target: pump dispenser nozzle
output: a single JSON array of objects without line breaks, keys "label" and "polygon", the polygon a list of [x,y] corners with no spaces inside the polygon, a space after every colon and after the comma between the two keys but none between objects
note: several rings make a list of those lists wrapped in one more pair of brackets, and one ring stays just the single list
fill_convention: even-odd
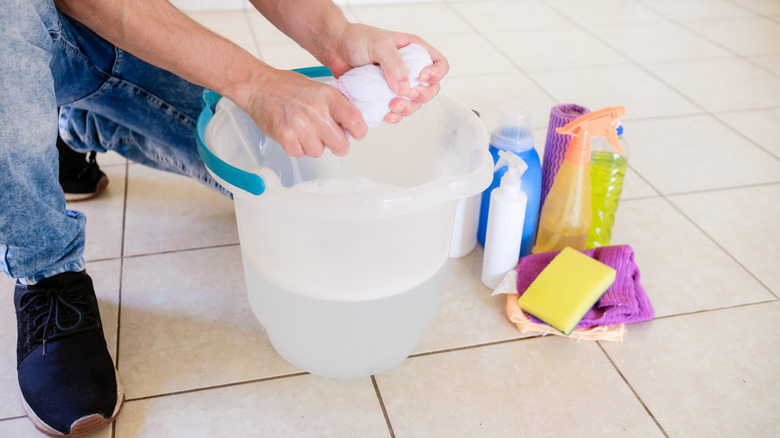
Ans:
[{"label": "pump dispenser nozzle", "polygon": [[499,158],[493,171],[497,171],[505,166],[508,168],[506,173],[502,176],[500,184],[501,190],[511,190],[515,192],[519,191],[521,186],[521,178],[528,167],[524,160],[513,153],[501,150],[498,152]]},{"label": "pump dispenser nozzle", "polygon": [[591,139],[598,136],[605,137],[618,152],[623,153],[617,134],[618,119],[626,114],[626,109],[622,106],[606,108],[583,115],[563,126],[556,129],[557,134],[573,136],[566,154],[566,160],[578,165],[588,164],[590,160],[590,149]]}]

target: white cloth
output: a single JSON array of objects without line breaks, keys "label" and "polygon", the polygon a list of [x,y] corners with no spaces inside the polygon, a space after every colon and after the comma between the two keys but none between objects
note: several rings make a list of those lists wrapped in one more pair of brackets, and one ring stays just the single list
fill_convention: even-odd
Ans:
[{"label": "white cloth", "polygon": [[[367,125],[373,127],[380,125],[385,117],[390,111],[389,106],[391,101],[398,96],[389,87],[385,79],[383,70],[380,66],[371,64],[351,69],[339,78],[332,81],[331,85],[338,89],[344,96],[360,110]],[[417,78],[424,67],[428,66],[433,64],[429,54],[422,46],[413,43],[398,50],[406,65],[409,75],[410,88],[420,84]]]}]

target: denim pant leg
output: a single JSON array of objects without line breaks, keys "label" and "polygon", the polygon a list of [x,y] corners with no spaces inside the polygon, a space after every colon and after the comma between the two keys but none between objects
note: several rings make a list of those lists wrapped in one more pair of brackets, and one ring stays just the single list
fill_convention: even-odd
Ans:
[{"label": "denim pant leg", "polygon": [[220,186],[207,171],[197,151],[195,136],[195,124],[201,109],[201,95],[204,89],[169,72],[151,65],[109,43],[78,22],[62,15],[63,36],[70,41],[74,49],[63,52],[65,56],[58,60],[61,69],[69,72],[86,71],[77,77],[100,76],[104,77],[99,86],[85,93],[84,86],[71,86],[76,78],[71,76],[56,80],[58,101],[63,106],[60,112],[59,126],[62,139],[76,150],[105,152],[112,150],[133,161],[155,168],[188,176],[228,196],[229,192]]},{"label": "denim pant leg", "polygon": [[85,266],[83,255],[85,218],[78,212],[66,211],[64,195],[58,181],[58,155],[56,150],[57,120],[54,78],[50,66],[58,32],[58,15],[51,0],[6,0],[0,14],[0,94],[3,100],[0,104],[0,267],[8,275],[30,284],[61,272],[82,270]]},{"label": "denim pant leg", "polygon": [[83,255],[85,218],[78,212],[66,210],[64,197],[58,182],[58,166],[55,142],[58,124],[56,106],[63,105],[58,126],[64,140],[75,149],[104,151],[112,149],[131,159],[156,168],[190,176],[222,193],[229,194],[210,177],[197,153],[195,138],[195,120],[200,109],[199,99],[202,89],[118,49],[75,21],[56,11],[52,0],[8,0],[0,18],[0,90],[6,101],[0,104],[0,264],[5,273],[25,283],[32,283],[61,272],[84,269]]}]

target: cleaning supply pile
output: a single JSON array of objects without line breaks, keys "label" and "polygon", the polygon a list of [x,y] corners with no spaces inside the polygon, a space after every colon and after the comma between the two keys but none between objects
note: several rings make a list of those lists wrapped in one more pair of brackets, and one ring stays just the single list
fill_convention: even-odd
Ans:
[{"label": "cleaning supply pile", "polygon": [[[482,282],[496,293],[507,293],[507,315],[522,333],[553,334],[578,339],[619,341],[623,339],[626,324],[646,321],[654,317],[654,310],[640,282],[640,274],[630,245],[610,246],[611,234],[626,172],[628,155],[620,121],[627,111],[621,106],[604,108],[594,112],[575,104],[558,105],[551,109],[543,166],[533,145],[534,139],[530,129],[530,110],[522,105],[513,103],[501,107],[499,124],[492,133],[489,149],[496,165],[492,184],[483,193],[461,202],[452,237],[451,257],[467,255],[479,241],[484,247]],[[360,110],[369,128],[381,124],[393,99],[398,97],[388,86],[381,66],[367,65],[349,71],[330,83]],[[418,85],[417,78],[423,68],[433,64],[424,47],[411,44],[398,50],[407,66],[411,87]]]},{"label": "cleaning supply pile", "polygon": [[502,106],[498,125],[491,136],[490,150],[496,162],[494,182],[481,196],[477,240],[484,245],[482,281],[497,294],[507,294],[507,317],[522,333],[551,334],[577,339],[623,341],[626,324],[648,321],[654,317],[654,310],[640,280],[640,273],[631,245],[611,245],[611,233],[627,166],[627,148],[620,119],[626,115],[625,107],[618,106],[592,111],[575,104],[557,105],[551,111],[543,167],[533,146],[533,136],[530,132],[530,111],[518,103]]}]

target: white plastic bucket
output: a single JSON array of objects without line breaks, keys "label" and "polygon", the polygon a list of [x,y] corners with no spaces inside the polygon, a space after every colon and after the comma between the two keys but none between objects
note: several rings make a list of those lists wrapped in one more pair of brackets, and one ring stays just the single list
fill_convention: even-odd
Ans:
[{"label": "white plastic bucket", "polygon": [[[482,192],[492,181],[492,159],[487,149],[488,139],[484,126],[472,110],[445,96],[439,96],[399,124],[372,128],[364,141],[353,141],[349,154],[341,158],[327,152],[320,158],[290,159],[279,145],[264,136],[249,116],[223,97],[212,114],[211,105],[219,96],[206,93],[207,106],[198,121],[198,147],[210,172],[233,193],[249,301],[276,350],[291,363],[314,374],[340,378],[362,377],[384,371],[403,361],[416,347],[424,330],[437,311],[442,294],[455,211],[459,200]],[[325,193],[314,193],[292,188],[295,184],[326,181]],[[346,192],[333,193],[327,185],[336,181]]]}]

